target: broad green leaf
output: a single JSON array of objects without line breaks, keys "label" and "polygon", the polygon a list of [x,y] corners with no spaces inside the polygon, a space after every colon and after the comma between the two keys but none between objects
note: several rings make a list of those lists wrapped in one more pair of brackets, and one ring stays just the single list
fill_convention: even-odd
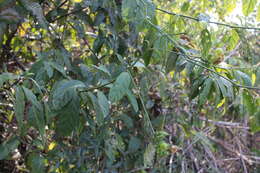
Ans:
[{"label": "broad green leaf", "polygon": [[32,91],[25,87],[23,87],[23,90],[27,99],[28,100],[40,111],[42,111],[42,107],[41,103],[37,100],[37,98]]},{"label": "broad green leaf", "polygon": [[212,84],[213,84],[213,82],[211,78],[209,78],[204,81],[204,82],[202,91],[200,92],[199,99],[199,105],[203,105],[205,103],[208,96],[210,92]]},{"label": "broad green leaf", "polygon": [[93,65],[93,67],[103,72],[109,76],[111,76],[111,75],[107,68],[103,65],[97,66]]},{"label": "broad green leaf", "polygon": [[64,80],[59,82],[58,86],[53,92],[52,99],[53,97],[52,103],[54,107],[56,110],[60,109],[68,103],[72,98],[74,94],[76,94],[77,93],[72,91],[74,91],[78,88],[82,88],[86,87],[84,83],[80,81],[76,80]]},{"label": "broad green leaf", "polygon": [[52,68],[53,66],[53,69],[57,70],[59,72],[66,78],[67,78],[66,72],[62,66],[54,62],[48,62],[48,63]]},{"label": "broad green leaf", "polygon": [[242,10],[244,15],[247,16],[252,12],[253,12],[255,7],[257,3],[257,0],[242,0]]},{"label": "broad green leaf", "polygon": [[116,102],[120,100],[127,94],[127,89],[128,91],[131,82],[131,78],[128,72],[122,72],[117,78],[113,85],[110,89],[109,96],[109,100],[113,102]]},{"label": "broad green leaf", "polygon": [[115,118],[115,120],[122,120],[126,126],[126,127],[130,129],[134,127],[133,119],[125,114],[121,115],[120,116]]},{"label": "broad green leaf", "polygon": [[257,14],[256,19],[259,23],[260,19],[260,5],[258,5]]},{"label": "broad green leaf", "polygon": [[9,8],[2,10],[0,13],[0,22],[4,22],[9,24],[13,24],[18,23],[21,19],[20,15],[18,13],[15,9],[11,8]]},{"label": "broad green leaf", "polygon": [[144,26],[142,26],[146,20],[151,20],[154,18],[155,14],[155,6],[151,0],[123,0],[122,5],[122,15],[125,20],[129,22],[136,22],[140,29],[141,28]]},{"label": "broad green leaf", "polygon": [[[88,91],[88,95],[91,101],[93,106],[96,113],[96,120],[98,124],[98,125],[102,125],[104,121],[105,115],[106,117],[109,113],[108,101],[106,100],[107,101],[102,100],[104,101],[99,100],[106,96],[99,94],[99,98],[96,97],[93,93],[89,92]],[[103,105],[102,106],[104,107],[101,107],[101,104],[105,104]]]},{"label": "broad green leaf", "polygon": [[165,69],[167,73],[168,73],[173,70],[175,69],[173,68],[175,68],[178,57],[178,54],[174,53],[176,52],[171,52],[168,57],[167,60],[166,65],[166,69]]},{"label": "broad green leaf", "polygon": [[202,29],[201,36],[201,40],[202,50],[202,54],[205,58],[207,56],[212,45],[211,36],[210,32],[206,29],[204,29],[203,31]]},{"label": "broad green leaf", "polygon": [[50,79],[51,78],[52,78],[54,72],[52,67],[50,66],[49,62],[44,62],[44,66],[47,73]]},{"label": "broad green leaf", "polygon": [[15,102],[14,106],[15,116],[20,128],[23,126],[24,113],[25,109],[25,97],[24,92],[22,88],[23,87],[17,86],[15,89]]},{"label": "broad green leaf", "polygon": [[138,104],[136,98],[130,90],[127,90],[127,96],[129,100],[135,111],[136,112],[138,112],[139,109]]},{"label": "broad green leaf", "polygon": [[72,91],[72,97],[70,101],[60,110],[58,111],[58,115],[55,117],[57,121],[56,122],[56,127],[57,133],[61,136],[67,136],[71,134],[73,130],[76,130],[79,126],[79,121],[80,101],[78,96],[75,90]]},{"label": "broad green leaf", "polygon": [[0,160],[6,159],[9,155],[12,152],[17,148],[20,143],[19,139],[16,137],[12,137],[11,139],[7,140],[0,144]]},{"label": "broad green leaf", "polygon": [[31,153],[28,157],[27,161],[27,165],[30,169],[30,172],[33,173],[43,173],[47,172],[45,170],[45,160],[43,156],[39,153]]},{"label": "broad green leaf", "polygon": [[254,100],[251,94],[248,90],[243,90],[243,94],[242,95],[243,99],[243,103],[245,106],[249,114],[252,116],[255,112],[256,111],[255,104]]},{"label": "broad green leaf", "polygon": [[218,85],[223,96],[223,97],[227,97],[228,95],[227,94],[227,90],[222,80],[221,81],[222,78],[217,77],[216,81]]},{"label": "broad green leaf", "polygon": [[231,51],[232,50],[236,47],[238,43],[240,38],[236,30],[234,29],[233,28],[230,32],[230,35],[227,47],[227,49]]},{"label": "broad green leaf", "polygon": [[15,75],[11,73],[3,73],[1,74],[0,75],[0,89],[2,87],[4,83],[10,80],[13,80],[18,79],[19,76]]},{"label": "broad green leaf", "polygon": [[236,7],[237,3],[237,0],[224,0],[224,4],[223,4],[225,9],[226,9],[228,14],[232,12]]},{"label": "broad green leaf", "polygon": [[40,110],[34,105],[30,107],[28,114],[28,120],[29,124],[39,130],[41,137],[44,137],[45,131],[45,122],[44,115],[43,111]]},{"label": "broad green leaf", "polygon": [[258,109],[258,110],[254,115],[253,117],[250,117],[250,130],[253,132],[251,133],[255,133],[260,132],[260,109]]},{"label": "broad green leaf", "polygon": [[97,96],[98,102],[100,107],[103,114],[104,119],[109,113],[110,108],[109,107],[109,103],[106,96],[103,94],[103,92],[98,91]]},{"label": "broad green leaf", "polygon": [[235,72],[235,76],[237,79],[237,80],[241,81],[243,85],[250,86],[252,86],[251,78],[245,73],[241,71],[237,70]]},{"label": "broad green leaf", "polygon": [[136,152],[139,148],[141,144],[141,140],[138,138],[134,136],[131,136],[128,147],[128,151],[131,152]]},{"label": "broad green leaf", "polygon": [[154,161],[155,153],[156,150],[153,144],[151,143],[149,143],[145,151],[144,156],[144,166],[147,167],[152,166]]},{"label": "broad green leaf", "polygon": [[39,3],[32,0],[21,0],[22,3],[25,8],[29,11],[35,16],[39,23],[44,29],[48,30],[48,23],[44,16],[42,8],[40,4]]}]

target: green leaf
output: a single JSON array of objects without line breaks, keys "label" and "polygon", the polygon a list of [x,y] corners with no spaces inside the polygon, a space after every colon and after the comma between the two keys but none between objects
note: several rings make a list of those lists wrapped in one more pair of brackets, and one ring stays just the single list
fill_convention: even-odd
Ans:
[{"label": "green leaf", "polygon": [[122,120],[127,127],[127,128],[132,129],[134,126],[133,119],[125,114],[121,115],[120,116],[115,118],[115,120]]},{"label": "green leaf", "polygon": [[252,115],[254,114],[256,110],[254,100],[252,96],[248,90],[243,90],[243,94],[242,95],[243,99],[243,103],[245,106],[249,114]]},{"label": "green leaf", "polygon": [[19,76],[15,75],[11,73],[3,73],[1,74],[0,75],[0,87],[2,87],[4,83],[10,80],[13,80],[18,79]]},{"label": "green leaf", "polygon": [[133,153],[137,151],[140,147],[141,143],[141,140],[138,138],[134,136],[131,136],[128,147],[128,151]]},{"label": "green leaf", "polygon": [[39,23],[44,29],[48,30],[48,25],[49,25],[47,21],[44,16],[42,8],[40,4],[32,0],[21,0],[22,3],[25,8],[29,11],[35,16]]},{"label": "green leaf", "polygon": [[115,82],[111,88],[110,89],[109,96],[109,100],[113,102],[116,102],[122,99],[127,93],[127,91],[129,87],[131,82],[131,78],[129,74],[130,73],[124,72],[122,72],[117,78]]},{"label": "green leaf", "polygon": [[[102,97],[105,97],[100,95],[102,94],[99,94],[99,100],[93,93],[89,92],[88,91],[88,95],[91,101],[93,106],[96,113],[96,118],[98,125],[102,125],[104,121],[104,117],[108,115],[109,111],[109,107],[106,106],[109,106],[105,104],[109,104],[108,103],[107,99],[106,101],[101,101]],[[101,105],[104,107],[99,106],[102,104],[103,104],[105,105]]]},{"label": "green leaf", "polygon": [[24,113],[25,109],[25,97],[22,87],[18,86],[15,89],[15,101],[14,108],[15,116],[20,128],[23,126]]},{"label": "green leaf", "polygon": [[203,88],[199,96],[199,105],[203,105],[205,103],[208,96],[210,92],[212,84],[213,84],[213,82],[211,78],[209,78],[205,80],[203,86]]},{"label": "green leaf", "polygon": [[52,99],[53,97],[52,103],[54,107],[56,110],[60,109],[66,105],[72,98],[75,93],[76,95],[76,93],[72,91],[74,91],[78,88],[82,88],[86,87],[84,83],[80,81],[76,80],[64,80],[59,82],[57,87],[53,92]]},{"label": "green leaf", "polygon": [[61,136],[69,136],[72,132],[74,130],[78,128],[79,126],[79,121],[80,101],[75,90],[73,90],[71,96],[72,94],[72,97],[70,101],[60,110],[59,109],[58,114],[55,118],[57,119],[56,123],[56,127],[57,133]]},{"label": "green leaf", "polygon": [[40,111],[44,110],[42,108],[42,107],[41,103],[37,100],[37,98],[32,91],[25,87],[22,87],[24,92],[27,99],[28,100]]},{"label": "green leaf", "polygon": [[260,19],[260,5],[258,5],[257,14],[256,19],[259,23]]},{"label": "green leaf", "polygon": [[135,111],[136,112],[138,112],[139,109],[138,104],[136,98],[130,90],[127,90],[127,96],[129,100]]},{"label": "green leaf", "polygon": [[235,76],[237,79],[237,80],[241,81],[243,85],[250,86],[252,86],[251,78],[245,73],[241,71],[237,70],[235,72]]},{"label": "green leaf", "polygon": [[144,165],[145,167],[149,167],[153,165],[155,154],[156,149],[155,148],[153,144],[151,143],[149,143],[145,151],[144,156]]},{"label": "green leaf", "polygon": [[205,56],[203,57],[207,56],[212,45],[211,36],[210,32],[206,29],[205,29],[201,31],[201,38],[202,52],[202,56]]},{"label": "green leaf", "polygon": [[44,66],[47,73],[50,79],[53,75],[53,69],[49,63],[50,62],[44,62]]},{"label": "green leaf", "polygon": [[9,8],[2,10],[0,13],[0,22],[4,22],[9,24],[13,24],[18,23],[21,19],[20,15],[19,15],[15,9],[11,8]]},{"label": "green leaf", "polygon": [[234,49],[238,43],[240,38],[236,30],[234,29],[233,28],[230,32],[230,35],[227,47],[228,50],[230,51]]},{"label": "green leaf", "polygon": [[6,159],[9,155],[12,152],[17,148],[20,143],[19,139],[16,137],[12,137],[12,138],[5,141],[0,145],[0,160]]},{"label": "green leaf", "polygon": [[107,115],[108,115],[110,110],[109,105],[109,103],[106,96],[103,94],[103,92],[98,91],[97,95],[97,99],[100,107],[103,114],[104,119]]},{"label": "green leaf", "polygon": [[47,172],[45,170],[45,160],[41,154],[39,153],[31,153],[28,157],[27,161],[27,165],[30,169],[30,172],[33,173],[43,173]]},{"label": "green leaf", "polygon": [[175,69],[173,68],[175,68],[178,57],[178,54],[174,53],[176,52],[171,52],[168,57],[167,59],[166,66],[166,72],[168,73],[173,70]]},{"label": "green leaf", "polygon": [[247,16],[252,12],[253,12],[255,7],[257,3],[257,0],[242,0],[242,10],[244,15]]},{"label": "green leaf", "polygon": [[128,22],[133,21],[131,22],[135,22],[139,25],[142,25],[145,21],[146,19],[150,20],[154,18],[155,14],[155,6],[152,2],[151,0],[123,0],[122,5],[122,15],[125,21],[126,20]]},{"label": "green leaf", "polygon": [[97,66],[93,65],[93,67],[101,71],[109,76],[111,76],[111,75],[107,68],[103,65]]}]

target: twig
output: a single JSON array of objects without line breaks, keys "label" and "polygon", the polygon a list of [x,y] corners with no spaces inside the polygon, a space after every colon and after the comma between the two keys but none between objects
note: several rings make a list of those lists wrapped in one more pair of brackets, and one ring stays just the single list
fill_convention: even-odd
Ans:
[{"label": "twig", "polygon": [[96,89],[100,89],[108,85],[113,83],[115,80],[113,80],[109,82],[101,85],[99,86],[93,86],[95,87],[88,88],[84,90],[80,90],[79,92],[88,92]]},{"label": "twig", "polygon": [[[211,21],[205,21],[205,22],[209,23],[223,26],[235,29],[239,29],[252,30],[259,30],[260,32],[260,28],[256,27],[249,27],[239,26],[231,25],[224,23],[217,22]],[[176,14],[178,13],[170,12],[163,9],[157,8],[155,9],[157,10],[167,14],[177,16],[188,19],[198,22],[202,21],[204,20],[202,20],[198,18],[193,17],[181,14]]]},{"label": "twig", "polygon": [[69,16],[69,15],[77,13],[87,8],[88,7],[84,7],[80,8],[76,10],[70,12],[60,16],[53,19],[50,23],[52,23],[65,17]]},{"label": "twig", "polygon": [[130,171],[129,172],[129,173],[133,173],[138,171],[142,171],[143,170],[148,169],[148,167],[142,167],[140,168],[136,168]]},{"label": "twig", "polygon": [[236,123],[221,121],[215,121],[208,119],[207,119],[204,117],[199,117],[200,120],[212,123],[212,124],[220,126],[226,126],[230,127],[244,129],[248,129],[246,130],[250,129],[250,128],[246,126],[242,126],[240,123]]},{"label": "twig", "polygon": [[183,48],[175,41],[166,33],[164,32],[149,20],[147,18],[147,21],[150,25],[156,29],[161,33],[166,36],[167,36],[168,39],[174,44],[175,44],[184,56],[182,57],[184,58],[191,63],[193,63],[193,64],[201,67],[208,71],[209,71],[217,75],[218,76],[223,78],[228,81],[232,84],[237,87],[251,89],[260,90],[260,88],[259,87],[247,86],[238,84],[235,82],[226,77],[211,69],[201,64],[199,64],[193,61],[193,59],[192,59],[186,54],[186,50]]},{"label": "twig", "polygon": [[[246,165],[244,160],[243,157],[240,157],[240,159],[242,163],[244,171],[244,173],[248,173]],[[238,149],[239,147],[239,152],[241,156],[242,154],[242,150],[240,145],[238,144],[240,143],[238,139],[239,138],[236,138]]]}]

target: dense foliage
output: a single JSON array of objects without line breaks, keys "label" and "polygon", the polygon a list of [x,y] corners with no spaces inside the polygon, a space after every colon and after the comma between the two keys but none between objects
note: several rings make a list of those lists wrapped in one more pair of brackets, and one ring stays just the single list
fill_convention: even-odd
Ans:
[{"label": "dense foliage", "polygon": [[[173,1],[158,0],[0,0],[0,125],[0,172],[65,173],[88,173],[163,172],[259,172],[260,154],[259,150],[260,126],[260,54],[259,29],[256,21],[260,19],[260,3],[256,0],[179,0]],[[241,25],[232,24],[227,18],[241,4]]]}]

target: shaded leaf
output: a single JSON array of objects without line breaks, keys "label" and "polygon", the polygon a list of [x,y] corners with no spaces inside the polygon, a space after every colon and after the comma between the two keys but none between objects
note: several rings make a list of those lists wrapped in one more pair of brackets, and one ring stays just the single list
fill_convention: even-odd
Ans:
[{"label": "shaded leaf", "polygon": [[115,82],[111,88],[110,89],[109,96],[109,100],[113,102],[116,102],[122,99],[127,93],[127,91],[129,87],[131,82],[131,78],[129,74],[130,73],[124,72],[122,72],[117,78]]},{"label": "shaded leaf", "polygon": [[243,103],[246,107],[246,108],[250,115],[253,115],[254,114],[256,110],[254,100],[252,96],[249,91],[245,90],[243,90],[243,94],[242,95],[243,99]]},{"label": "shaded leaf", "polygon": [[31,153],[28,157],[27,164],[30,169],[30,172],[33,173],[45,173],[45,163],[44,159],[42,155],[38,153]]},{"label": "shaded leaf", "polygon": [[23,126],[23,122],[25,107],[25,97],[22,87],[18,86],[15,89],[15,102],[14,106],[15,116],[17,121],[19,125],[19,127],[22,127]]},{"label": "shaded leaf", "polygon": [[72,91],[74,91],[78,88],[84,88],[85,86],[86,85],[82,82],[77,80],[64,80],[60,82],[59,82],[58,86],[53,92],[53,98],[52,103],[55,109],[60,109],[64,106],[72,99],[74,94],[76,94],[77,93]]},{"label": "shaded leaf", "polygon": [[0,160],[6,159],[9,155],[12,152],[17,148],[20,143],[20,142],[17,137],[12,137],[12,138],[3,142],[0,146]]},{"label": "shaded leaf", "polygon": [[153,144],[151,143],[149,143],[144,153],[144,166],[147,167],[152,166],[154,161],[155,153],[156,150]]},{"label": "shaded leaf", "polygon": [[127,90],[127,96],[131,104],[135,111],[136,112],[138,112],[139,109],[138,104],[136,98],[130,90]]},{"label": "shaded leaf", "polygon": [[100,107],[103,114],[104,119],[109,113],[109,103],[106,96],[103,94],[103,92],[98,91],[97,96],[98,102]]},{"label": "shaded leaf", "polygon": [[203,105],[205,103],[208,96],[210,92],[211,88],[211,87],[213,83],[212,79],[209,78],[205,80],[203,84],[203,88],[201,92],[200,91],[199,100],[199,105]]}]

